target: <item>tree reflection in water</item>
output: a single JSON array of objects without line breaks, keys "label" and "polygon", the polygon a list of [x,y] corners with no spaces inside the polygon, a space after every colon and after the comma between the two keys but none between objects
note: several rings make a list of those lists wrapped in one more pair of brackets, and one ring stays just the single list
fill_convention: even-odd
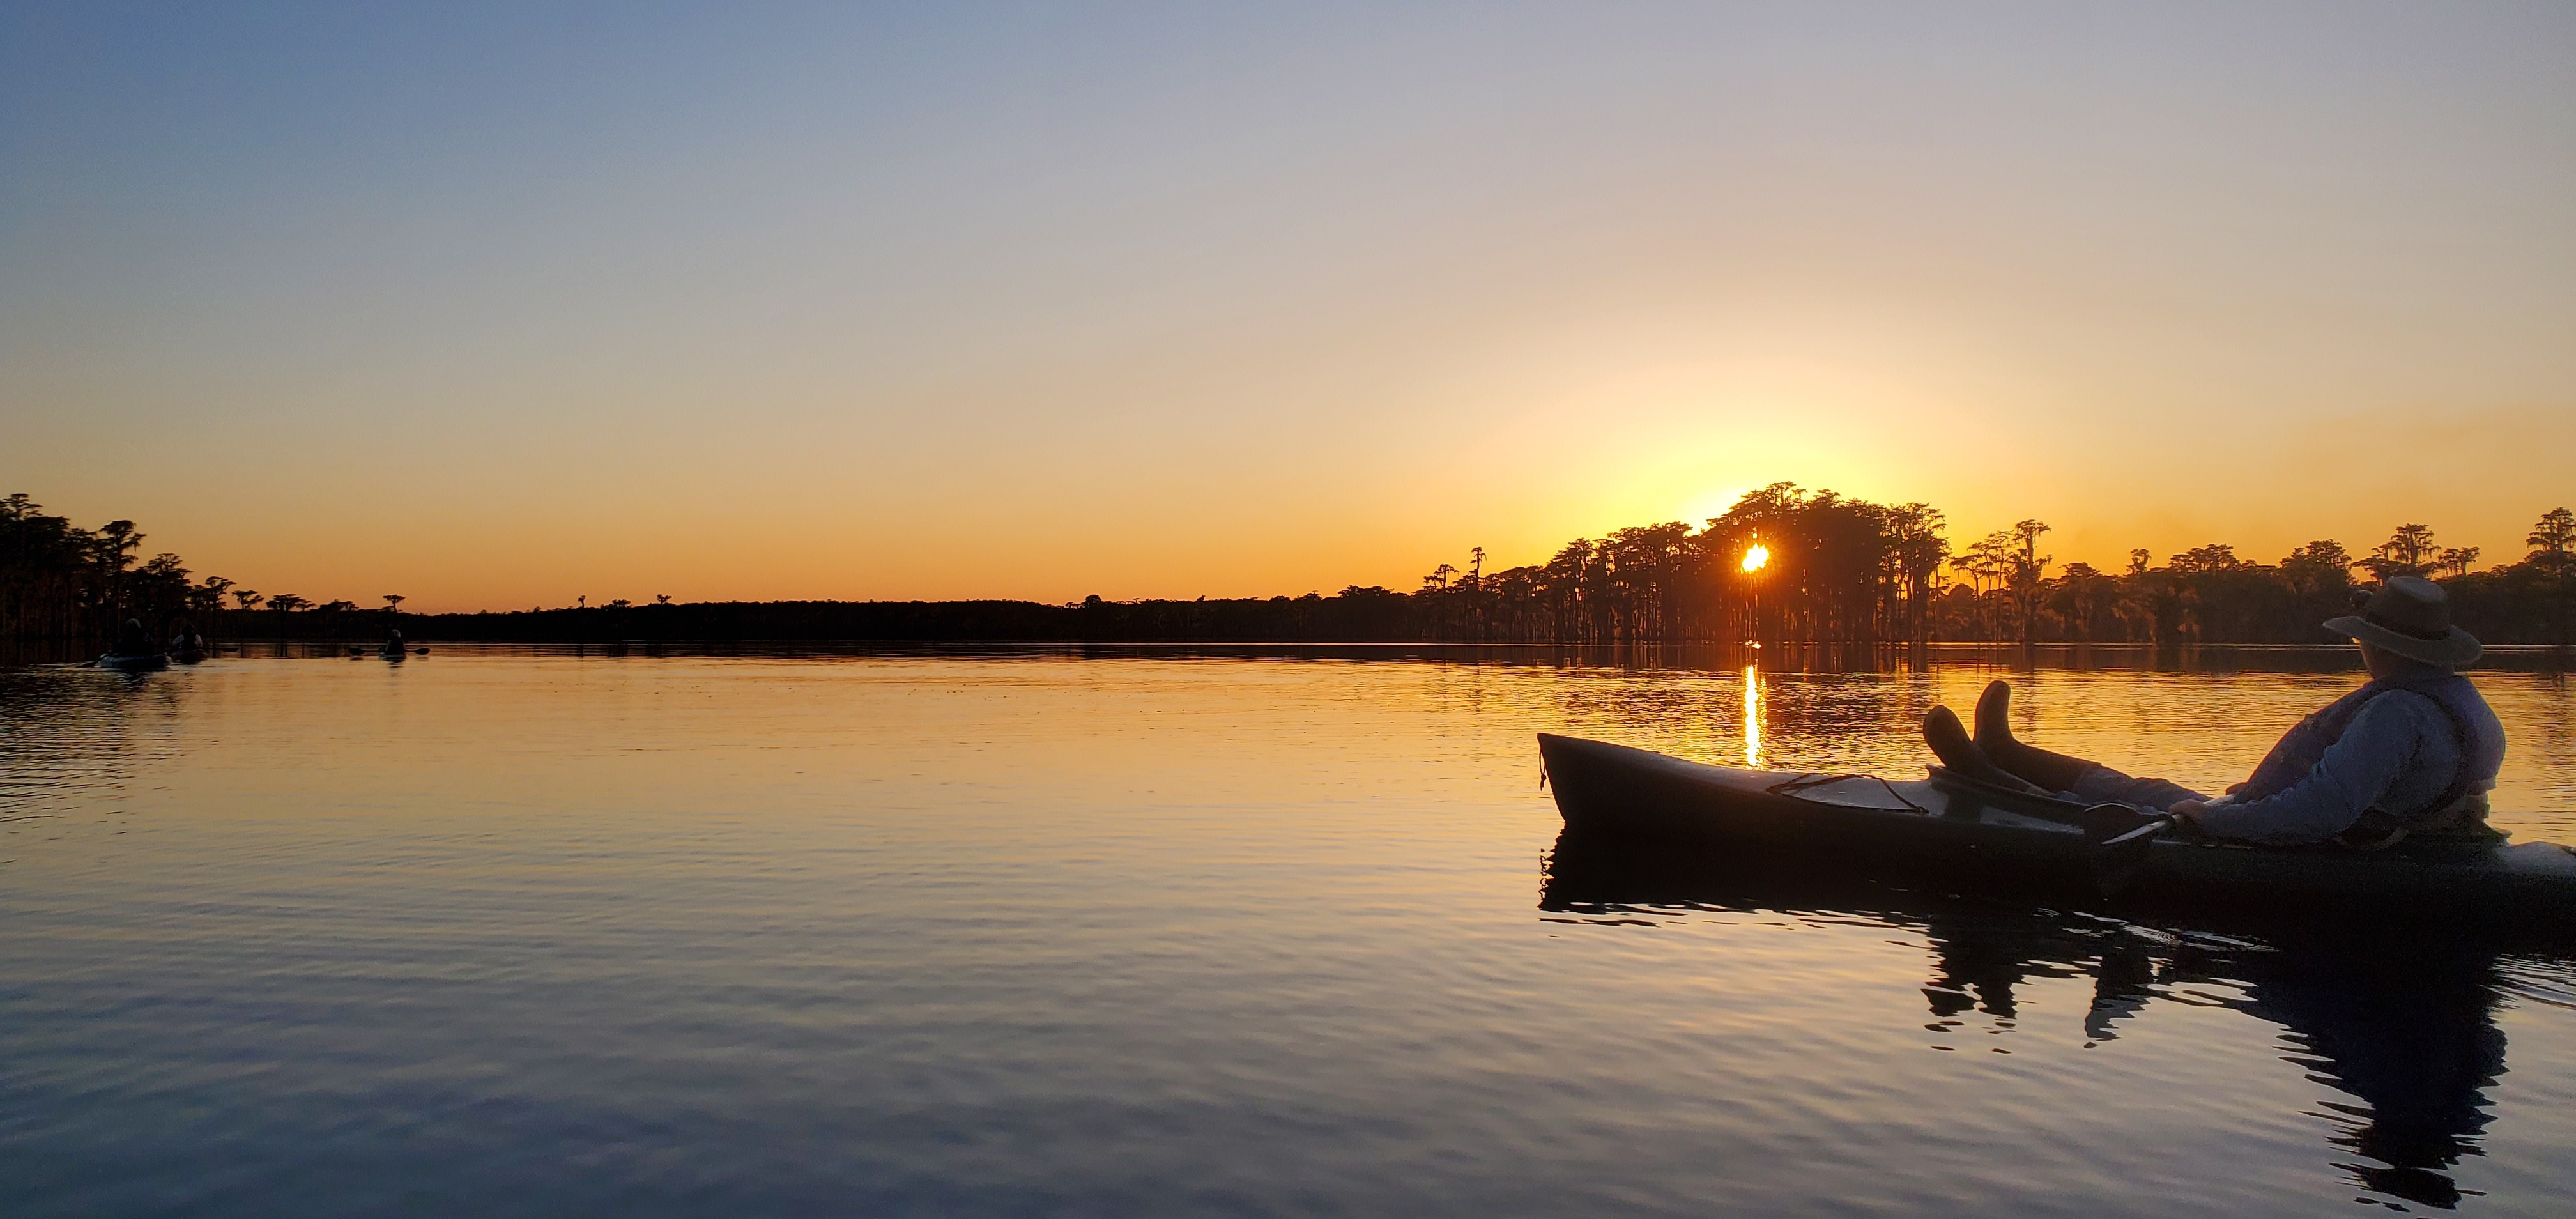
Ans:
[{"label": "tree reflection in water", "polygon": [[2492,1119],[2487,1091],[2504,1074],[2505,1037],[2493,1018],[2502,990],[2499,957],[2534,946],[2459,938],[2322,938],[2319,929],[2215,925],[2164,930],[2108,918],[1896,889],[1853,879],[1785,872],[1774,863],[1755,876],[1702,859],[1567,836],[1551,852],[1540,906],[1547,911],[1595,915],[1639,913],[1650,907],[1746,909],[1874,918],[1923,930],[1934,952],[1924,993],[1937,1032],[1974,1010],[2008,1027],[2017,1017],[2015,989],[2032,978],[2092,979],[2094,994],[2082,1029],[2093,1042],[2115,1039],[2120,1026],[2159,999],[2223,1005],[2278,1026],[2308,1078],[2352,1099],[2321,1101],[2338,1154],[2332,1164],[2368,1190],[2434,1208],[2453,1209],[2465,1194],[2447,1171],[2479,1150],[2479,1137]]}]

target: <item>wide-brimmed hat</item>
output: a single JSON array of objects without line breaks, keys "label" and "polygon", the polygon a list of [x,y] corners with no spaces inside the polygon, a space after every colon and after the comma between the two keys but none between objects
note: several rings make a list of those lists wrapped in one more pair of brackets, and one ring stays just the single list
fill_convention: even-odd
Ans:
[{"label": "wide-brimmed hat", "polygon": [[2327,630],[2421,662],[2460,670],[2478,659],[2484,649],[2478,639],[2452,624],[2446,592],[2437,585],[2419,577],[2400,576],[2387,579],[2359,606],[2361,613],[2334,618],[2322,624]]}]

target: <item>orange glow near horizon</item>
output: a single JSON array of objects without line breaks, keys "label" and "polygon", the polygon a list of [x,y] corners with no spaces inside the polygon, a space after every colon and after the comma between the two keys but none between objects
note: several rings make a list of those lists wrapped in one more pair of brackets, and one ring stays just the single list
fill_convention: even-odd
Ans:
[{"label": "orange glow near horizon", "polygon": [[1748,573],[1759,571],[1766,565],[1770,553],[1766,546],[1757,543],[1747,549],[1741,561],[1741,570]]}]

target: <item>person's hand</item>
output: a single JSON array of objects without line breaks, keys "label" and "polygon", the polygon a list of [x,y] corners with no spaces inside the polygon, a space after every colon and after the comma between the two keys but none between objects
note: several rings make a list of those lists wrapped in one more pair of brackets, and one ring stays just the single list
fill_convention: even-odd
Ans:
[{"label": "person's hand", "polygon": [[2201,816],[2207,806],[2204,801],[2196,799],[2185,799],[2168,806],[2167,812],[2197,827]]}]

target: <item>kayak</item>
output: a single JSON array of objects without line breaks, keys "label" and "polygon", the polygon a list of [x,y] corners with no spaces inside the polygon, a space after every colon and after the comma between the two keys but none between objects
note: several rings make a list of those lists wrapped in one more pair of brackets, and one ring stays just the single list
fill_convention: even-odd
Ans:
[{"label": "kayak", "polygon": [[140,672],[167,669],[171,659],[163,653],[119,655],[111,653],[100,657],[95,663],[97,667],[126,672]]},{"label": "kayak", "polygon": [[2101,855],[2084,828],[2093,814],[2080,802],[1995,788],[1932,766],[1926,779],[1899,782],[1868,775],[1772,772],[1705,764],[1609,743],[1541,733],[1539,740],[1546,775],[1569,834],[1592,839],[1709,846],[1728,862],[1822,863],[1856,872],[1930,876],[1986,887],[2002,885],[2136,907],[2332,910],[2413,918],[2436,916],[2512,920],[2528,930],[2576,935],[2576,852],[2550,842],[2508,844],[2500,838],[2421,838],[2366,853],[2333,846],[2267,847],[2167,835],[2133,853],[2110,884],[2100,872]]},{"label": "kayak", "polygon": [[198,663],[206,659],[207,653],[201,650],[191,649],[184,649],[169,653],[168,657],[172,663],[187,664],[193,664]]}]

